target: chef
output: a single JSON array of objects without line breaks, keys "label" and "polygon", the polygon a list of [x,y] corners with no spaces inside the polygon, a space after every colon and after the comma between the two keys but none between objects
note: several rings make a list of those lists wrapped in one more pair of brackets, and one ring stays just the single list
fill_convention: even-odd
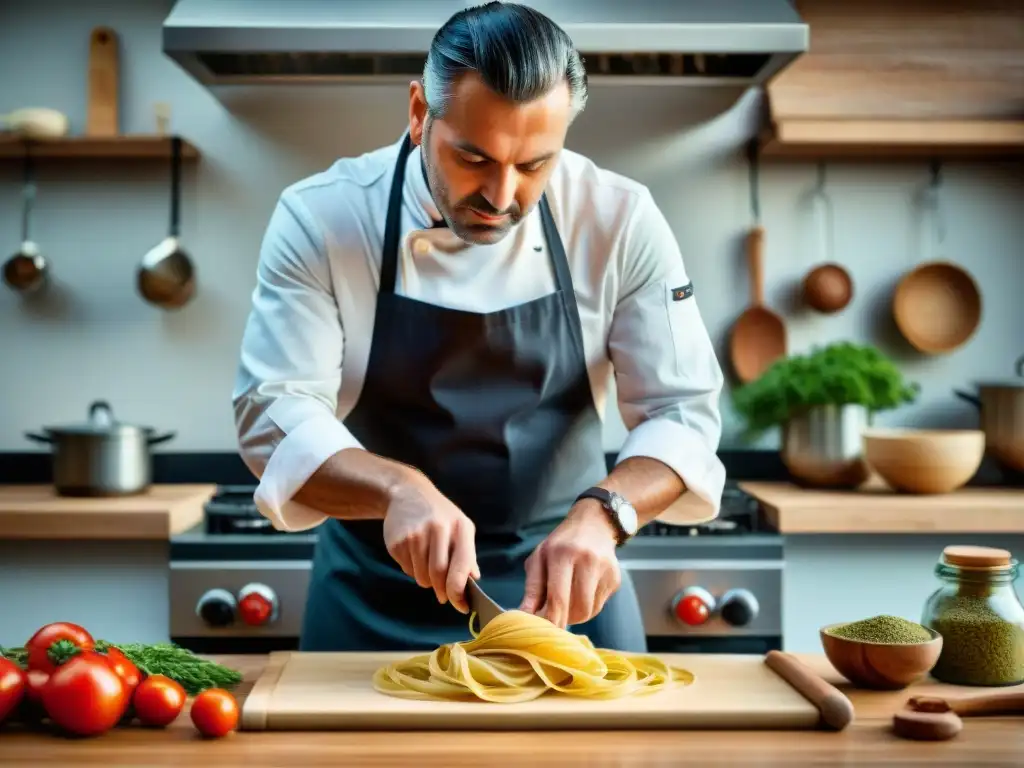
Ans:
[{"label": "chef", "polygon": [[[409,84],[409,129],[393,144],[345,159],[283,190],[265,232],[233,401],[241,454],[259,480],[255,503],[279,530],[318,532],[300,645],[303,650],[419,650],[469,638],[466,582],[471,576],[503,606],[531,612],[588,637],[600,647],[640,653],[647,648],[636,592],[616,552],[644,523],[681,514],[717,515],[725,474],[719,459],[721,370],[698,309],[697,298],[672,232],[646,187],[564,148],[567,131],[588,98],[584,65],[563,29],[530,7],[494,2],[455,13],[433,38],[422,79]],[[601,424],[611,373],[628,436],[610,474],[605,461]]]}]

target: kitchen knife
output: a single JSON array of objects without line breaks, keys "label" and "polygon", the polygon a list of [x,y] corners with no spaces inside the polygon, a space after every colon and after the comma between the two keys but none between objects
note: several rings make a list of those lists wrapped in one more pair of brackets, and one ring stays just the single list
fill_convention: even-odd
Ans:
[{"label": "kitchen knife", "polygon": [[492,620],[504,612],[504,609],[484,592],[474,579],[470,578],[467,583],[465,595],[470,611],[477,614],[479,625],[481,629]]}]

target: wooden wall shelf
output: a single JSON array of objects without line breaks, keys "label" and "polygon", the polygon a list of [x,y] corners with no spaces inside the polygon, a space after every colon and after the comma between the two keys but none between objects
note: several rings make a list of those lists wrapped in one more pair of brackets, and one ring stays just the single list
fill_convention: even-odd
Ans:
[{"label": "wooden wall shelf", "polygon": [[796,0],[796,8],[810,27],[810,50],[767,85],[768,128],[759,141],[764,157],[833,159],[854,158],[894,159],[971,157],[992,159],[1024,155],[1024,4],[1017,0],[903,0],[894,3],[889,0]]},{"label": "wooden wall shelf", "polygon": [[794,119],[776,123],[760,136],[760,153],[764,158],[799,159],[844,159],[987,158],[992,159],[1024,157],[1024,121],[868,120],[804,120]]},{"label": "wooden wall shelf", "polygon": [[[57,139],[41,139],[28,142],[16,137],[0,136],[0,160],[22,160],[30,147],[32,159],[105,160],[171,160],[171,136],[135,134],[110,137],[70,136]],[[182,161],[197,160],[201,155],[196,146],[183,139],[182,144]]]}]

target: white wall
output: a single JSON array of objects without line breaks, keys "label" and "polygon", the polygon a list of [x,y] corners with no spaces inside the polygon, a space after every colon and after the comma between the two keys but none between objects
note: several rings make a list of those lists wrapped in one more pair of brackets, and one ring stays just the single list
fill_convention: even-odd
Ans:
[{"label": "white wall", "polygon": [[[157,165],[51,163],[41,168],[34,235],[53,265],[59,291],[44,304],[26,305],[5,289],[0,297],[0,450],[31,450],[21,432],[47,424],[81,420],[91,399],[107,398],[121,418],[179,431],[168,451],[234,449],[230,398],[239,341],[249,304],[259,243],[275,199],[284,186],[331,163],[338,156],[362,152],[399,137],[407,118],[405,86],[257,90],[219,99],[189,78],[160,52],[160,26],[170,0],[113,0],[105,4],[41,0],[5,5],[0,12],[0,112],[27,105],[51,106],[69,114],[75,133],[84,129],[87,45],[92,26],[112,24],[122,36],[122,131],[153,131],[153,103],[171,103],[173,128],[198,145],[205,157],[184,176],[183,241],[199,265],[200,294],[194,304],[173,315],[146,306],[134,293],[134,268],[144,252],[165,235],[168,215],[167,170]],[[887,303],[895,280],[919,258],[912,249],[921,218],[914,199],[928,181],[927,164],[839,164],[828,169],[836,214],[839,259],[853,271],[858,294],[852,307],[838,317],[788,316],[793,350],[843,337],[875,341],[904,361],[908,372],[924,384],[922,402],[888,421],[972,425],[974,412],[953,399],[948,390],[977,378],[1010,375],[1012,360],[1024,351],[1024,253],[1024,176],[1019,165],[953,163],[944,168],[948,235],[946,256],[966,264],[979,280],[985,299],[984,325],[969,345],[946,358],[915,357],[894,334]],[[740,246],[750,220],[746,167],[740,147],[755,121],[757,93],[717,118],[713,96],[689,90],[598,87],[570,136],[569,146],[649,185],[679,237],[706,321],[724,359],[726,332],[749,296]],[[815,230],[806,198],[816,180],[813,164],[770,165],[762,169],[763,222],[767,229],[767,297],[774,306],[787,307],[793,284],[821,256],[810,247]],[[0,240],[12,254],[19,243],[21,169],[16,162],[0,165]],[[624,430],[613,412],[605,438],[609,450],[620,445]],[[735,446],[738,429],[726,404],[726,446]]]}]

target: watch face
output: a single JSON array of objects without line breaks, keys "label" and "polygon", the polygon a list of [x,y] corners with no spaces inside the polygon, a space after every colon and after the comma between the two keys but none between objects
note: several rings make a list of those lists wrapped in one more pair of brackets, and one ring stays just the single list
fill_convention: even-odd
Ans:
[{"label": "watch face", "polygon": [[612,497],[611,505],[623,528],[627,535],[631,536],[636,533],[638,526],[638,517],[635,508],[625,499],[617,494]]}]

